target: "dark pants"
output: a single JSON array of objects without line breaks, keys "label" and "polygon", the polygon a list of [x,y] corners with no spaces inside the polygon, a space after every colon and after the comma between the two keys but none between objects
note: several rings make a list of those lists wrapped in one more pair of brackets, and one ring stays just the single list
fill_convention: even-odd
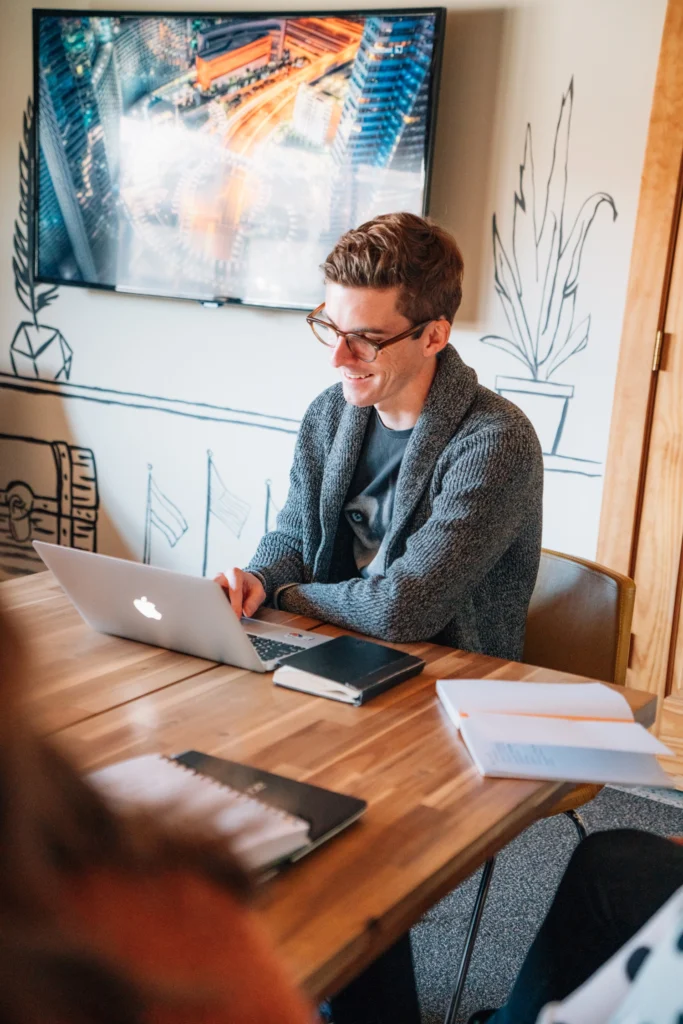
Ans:
[{"label": "dark pants", "polygon": [[577,847],[569,863],[552,904],[523,964],[508,1001],[490,1020],[488,1024],[534,1024],[541,1010],[548,1002],[562,1000],[584,982],[631,938],[683,883],[683,846],[645,832],[623,829],[592,834]]},{"label": "dark pants", "polygon": [[[633,936],[683,883],[683,846],[645,832],[623,829],[592,834],[577,847],[569,863],[552,904],[522,966],[507,1004],[490,1019],[489,1024],[533,1024],[547,1002],[564,999],[589,977]],[[419,1011],[409,939],[407,934],[330,1002],[335,1024],[420,1024]]]},{"label": "dark pants", "polygon": [[337,996],[329,1001],[334,1024],[420,1024],[420,1015],[409,936],[406,934],[375,961]]}]

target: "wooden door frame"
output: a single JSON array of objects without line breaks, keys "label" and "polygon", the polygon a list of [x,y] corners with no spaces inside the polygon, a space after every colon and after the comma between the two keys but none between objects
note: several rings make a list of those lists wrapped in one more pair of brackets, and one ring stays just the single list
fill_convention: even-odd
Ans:
[{"label": "wooden door frame", "polygon": [[655,396],[662,348],[664,324],[678,223],[683,195],[683,59],[683,0],[668,0],[654,92],[633,245],[609,439],[598,542],[598,561],[631,577],[635,572],[635,562]]}]

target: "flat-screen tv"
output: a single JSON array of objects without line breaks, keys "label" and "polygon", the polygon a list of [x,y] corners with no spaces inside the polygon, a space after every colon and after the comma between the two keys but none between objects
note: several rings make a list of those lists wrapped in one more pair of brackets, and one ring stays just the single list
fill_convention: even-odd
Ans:
[{"label": "flat-screen tv", "polygon": [[50,9],[34,10],[34,60],[36,109],[35,272],[40,281],[221,302],[300,308],[318,304],[322,289],[319,265],[342,232],[376,215],[394,211],[426,212],[445,9],[441,7],[357,12],[226,14],[89,13]]}]

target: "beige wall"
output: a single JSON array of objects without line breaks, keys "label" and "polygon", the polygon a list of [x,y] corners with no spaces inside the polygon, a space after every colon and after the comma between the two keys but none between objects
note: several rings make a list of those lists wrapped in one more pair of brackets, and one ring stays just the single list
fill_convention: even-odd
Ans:
[{"label": "beige wall", "polygon": [[[574,386],[558,451],[547,459],[545,544],[589,556],[594,555],[612,394],[641,167],[666,0],[542,0],[524,5],[449,4],[433,178],[432,215],[457,234],[466,258],[466,293],[452,340],[488,387],[500,376],[525,377],[524,368],[509,355],[479,342],[483,334],[505,334],[506,324],[494,289],[490,218],[497,211],[502,240],[508,249],[527,121],[532,125],[537,192],[544,192],[561,100],[573,77],[574,95],[565,214],[569,227],[585,198],[600,190],[611,195],[619,215],[614,221],[606,203],[597,211],[583,250],[575,322],[591,314],[589,346],[560,368],[552,381]],[[206,310],[193,303],[62,288],[48,315],[73,348],[72,394],[93,396],[95,387],[219,405],[266,415],[299,418],[314,395],[334,379],[323,352],[316,349],[299,313],[229,308]],[[0,387],[0,433],[81,444],[95,453],[100,491],[99,550],[141,555],[148,462],[164,492],[181,508],[190,528],[173,550],[160,534],[154,538],[153,562],[200,572],[205,512],[206,450],[210,447],[226,483],[251,509],[240,538],[220,528],[212,533],[209,569],[248,558],[263,528],[266,478],[278,505],[285,499],[293,436],[255,427],[183,418],[160,411],[141,411],[74,398]],[[31,89],[31,11],[27,0],[1,0],[0,67],[3,100],[0,127],[0,373],[9,373],[9,344],[23,313],[14,295],[11,267],[12,232],[18,204],[17,150],[23,109]],[[165,0],[145,6],[182,11],[192,5]],[[202,9],[225,10],[226,3],[203,0]],[[261,6],[244,0],[239,10],[257,10]],[[73,4],[90,11],[110,4]],[[287,4],[273,0],[266,7],[286,10]],[[539,429],[547,429],[541,403]]]}]

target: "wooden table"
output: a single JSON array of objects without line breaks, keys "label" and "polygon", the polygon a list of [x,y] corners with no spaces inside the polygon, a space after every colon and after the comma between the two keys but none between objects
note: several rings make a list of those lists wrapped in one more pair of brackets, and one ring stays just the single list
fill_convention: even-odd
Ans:
[{"label": "wooden table", "polygon": [[[41,730],[48,734],[165,688],[215,667],[213,662],[95,632],[86,625],[50,572],[44,572],[0,584],[2,599],[13,611],[15,620],[29,637],[34,670],[35,688],[30,697],[31,711]],[[318,626],[317,620],[291,615],[284,618],[302,629]],[[281,614],[266,610],[264,615],[282,621]]]},{"label": "wooden table", "polygon": [[[396,645],[420,655],[428,662],[425,672],[359,708],[275,687],[269,677],[94,633],[86,626],[48,573],[3,584],[0,593],[28,634],[35,659],[35,690],[28,696],[42,730],[52,734],[84,770],[123,758],[155,750],[170,753],[192,748],[362,797],[370,805],[362,821],[266,885],[258,896],[267,924],[296,981],[315,999],[338,990],[419,919],[424,912],[571,790],[570,784],[481,779],[436,697],[435,679],[462,677],[565,681],[580,678],[427,643]],[[625,690],[638,721],[647,726],[654,722],[656,701],[650,693]],[[267,617],[336,635],[343,631],[284,613],[267,612]]]}]

